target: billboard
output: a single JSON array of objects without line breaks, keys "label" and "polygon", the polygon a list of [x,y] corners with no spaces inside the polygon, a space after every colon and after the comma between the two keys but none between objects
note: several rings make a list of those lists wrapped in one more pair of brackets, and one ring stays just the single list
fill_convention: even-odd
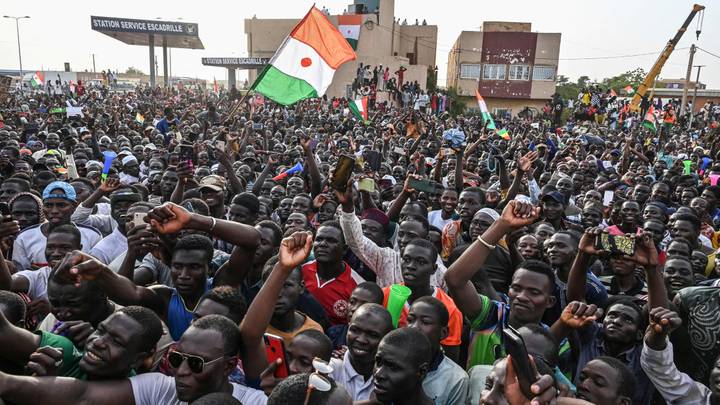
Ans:
[{"label": "billboard", "polygon": [[174,35],[183,35],[198,36],[198,24],[194,23],[180,22],[171,22],[156,20],[142,20],[122,18],[108,17],[91,16],[91,29],[98,31],[111,31],[133,33],[153,34]]}]

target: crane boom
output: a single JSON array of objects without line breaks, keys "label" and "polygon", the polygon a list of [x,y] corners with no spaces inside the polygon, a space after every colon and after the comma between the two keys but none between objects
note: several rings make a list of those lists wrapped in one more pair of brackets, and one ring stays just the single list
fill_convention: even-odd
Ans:
[{"label": "crane boom", "polygon": [[641,84],[640,84],[631,101],[630,105],[632,110],[637,110],[642,97],[644,96],[648,89],[660,72],[663,66],[669,57],[687,29],[689,25],[697,13],[705,9],[705,6],[694,4],[693,8],[683,24],[673,38],[671,38]]}]

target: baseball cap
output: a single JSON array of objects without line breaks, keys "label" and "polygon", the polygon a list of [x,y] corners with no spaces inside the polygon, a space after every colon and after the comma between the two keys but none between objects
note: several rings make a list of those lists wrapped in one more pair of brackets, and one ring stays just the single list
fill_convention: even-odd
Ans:
[{"label": "baseball cap", "polygon": [[216,192],[223,191],[225,187],[225,179],[218,175],[209,175],[200,180],[200,185],[199,190],[201,191],[205,188],[211,189]]},{"label": "baseball cap", "polygon": [[[48,199],[55,198],[59,198],[67,200],[73,202],[77,202],[77,196],[75,190],[69,183],[61,181],[55,181],[46,186],[43,192],[43,201]],[[61,193],[52,193],[57,190],[63,191]]]},{"label": "baseball cap", "polygon": [[551,191],[542,196],[541,200],[544,201],[548,199],[551,199],[555,201],[564,205],[568,203],[567,202],[565,196],[561,193],[557,191]]}]

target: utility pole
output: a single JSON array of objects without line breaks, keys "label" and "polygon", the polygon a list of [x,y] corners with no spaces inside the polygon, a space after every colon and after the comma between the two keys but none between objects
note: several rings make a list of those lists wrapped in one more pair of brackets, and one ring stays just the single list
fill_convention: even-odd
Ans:
[{"label": "utility pole", "polygon": [[14,19],[16,23],[16,31],[18,51],[19,61],[20,76],[21,92],[23,88],[23,80],[24,74],[22,65],[21,46],[19,28],[19,19],[29,19],[31,16],[12,16],[4,15],[3,18]]},{"label": "utility pole", "polygon": [[96,73],[95,56],[94,52],[92,55],[93,67],[93,73]]},{"label": "utility pole", "polygon": [[689,59],[688,64],[682,96],[682,100],[679,113],[679,116],[683,116],[686,108],[687,103],[688,91],[690,85],[690,81],[693,61],[696,50],[696,47],[693,43],[690,48]]},{"label": "utility pole", "polygon": [[694,65],[697,69],[696,83],[695,83],[693,96],[692,103],[690,109],[690,117],[688,123],[688,130],[691,128],[694,116],[694,112],[697,94],[698,86],[699,88],[699,83],[700,71],[702,67],[705,67],[705,65]]}]

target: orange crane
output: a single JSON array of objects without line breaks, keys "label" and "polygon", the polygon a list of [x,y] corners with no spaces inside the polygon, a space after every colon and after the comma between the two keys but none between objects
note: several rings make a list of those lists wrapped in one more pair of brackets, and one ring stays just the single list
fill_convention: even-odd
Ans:
[{"label": "orange crane", "polygon": [[[705,6],[697,4],[694,4],[693,8],[681,27],[672,39],[670,39],[665,47],[643,81],[635,92],[630,104],[631,109],[635,111],[638,110],[641,99],[646,94],[647,90],[654,81],[660,72],[663,66],[675,48],[675,47],[687,29],[696,14],[704,10]],[[701,31],[702,19],[698,22],[698,26],[696,32],[696,37],[698,37]]]}]

